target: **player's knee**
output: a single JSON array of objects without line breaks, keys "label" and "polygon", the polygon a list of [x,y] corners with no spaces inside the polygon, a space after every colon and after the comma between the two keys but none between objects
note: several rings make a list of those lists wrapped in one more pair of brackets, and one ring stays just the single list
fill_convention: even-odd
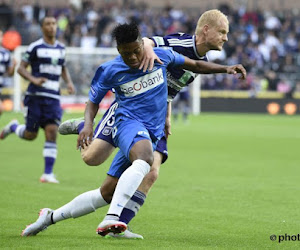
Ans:
[{"label": "player's knee", "polygon": [[152,156],[152,158],[150,157],[142,159],[147,162],[150,166],[152,165],[154,160]]},{"label": "player's knee", "polygon": [[101,161],[98,160],[98,158],[92,156],[87,152],[82,152],[81,155],[82,158],[85,163],[90,166],[97,166],[101,164]]},{"label": "player's knee", "polygon": [[143,160],[147,162],[151,167],[154,161],[154,156],[152,152],[151,153],[147,153],[143,154],[142,158],[141,156],[142,160]]},{"label": "player's knee", "polygon": [[25,131],[24,138],[25,139],[31,141],[37,138],[37,133],[36,133]]},{"label": "player's knee", "polygon": [[140,154],[133,158],[130,158],[131,161],[138,160],[136,159],[142,160],[146,162],[147,162],[151,167],[154,161],[154,157],[152,152],[148,153],[144,152]]},{"label": "player's knee", "polygon": [[46,137],[47,141],[55,142],[57,137],[57,132],[54,130],[50,130],[52,131],[48,131],[46,134]]},{"label": "player's knee", "polygon": [[151,169],[149,173],[145,176],[144,181],[147,182],[148,185],[152,186],[158,178],[159,174],[158,170],[156,169]]}]

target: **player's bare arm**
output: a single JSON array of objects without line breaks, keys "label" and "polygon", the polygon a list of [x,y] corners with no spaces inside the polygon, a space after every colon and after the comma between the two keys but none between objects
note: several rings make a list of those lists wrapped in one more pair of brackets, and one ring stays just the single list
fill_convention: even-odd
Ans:
[{"label": "player's bare arm", "polygon": [[29,81],[38,86],[40,86],[45,82],[47,81],[47,78],[43,77],[35,77],[30,73],[27,70],[28,65],[30,64],[24,61],[21,61],[20,65],[17,71],[22,77]]},{"label": "player's bare arm", "polygon": [[235,74],[239,73],[241,74],[240,79],[245,79],[247,74],[245,68],[240,64],[234,65],[232,66],[222,65],[214,63],[202,61],[198,61],[192,60],[187,57],[185,57],[185,62],[182,66],[183,69],[189,70],[195,73],[205,74],[224,73],[231,74]]},{"label": "player's bare arm", "polygon": [[16,60],[14,59],[12,59],[12,65],[8,67],[7,68],[6,72],[8,76],[13,76],[14,74],[14,72],[16,64]]},{"label": "player's bare arm", "polygon": [[77,148],[84,148],[84,147],[89,145],[91,142],[93,135],[93,121],[98,111],[99,107],[99,105],[94,103],[89,100],[87,103],[85,110],[85,122],[84,127],[78,136],[77,143]]},{"label": "player's bare arm", "polygon": [[245,68],[240,64],[236,64],[238,65],[228,66],[227,67],[227,74],[234,74],[234,75],[238,73],[242,74],[238,78],[243,80],[246,79],[246,75],[247,75]]},{"label": "player's bare arm", "polygon": [[168,137],[168,136],[172,134],[171,131],[171,115],[172,107],[171,102],[168,102],[167,113],[165,123],[165,134],[167,139]]},{"label": "player's bare arm", "polygon": [[66,82],[69,95],[70,94],[75,94],[75,88],[70,75],[68,70],[65,65],[64,67],[63,65],[62,70],[62,75],[61,75],[64,81]]}]

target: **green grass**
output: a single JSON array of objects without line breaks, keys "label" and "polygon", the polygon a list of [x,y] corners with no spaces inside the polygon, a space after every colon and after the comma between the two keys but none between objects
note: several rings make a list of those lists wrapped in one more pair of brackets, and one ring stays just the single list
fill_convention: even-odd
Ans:
[{"label": "green grass", "polygon": [[[0,207],[0,248],[19,249],[160,249],[283,249],[299,249],[299,242],[273,242],[269,239],[270,235],[296,235],[300,233],[299,200],[300,182],[299,152],[300,140],[300,117],[234,114],[203,114],[197,117],[192,117],[189,124],[173,124],[172,135],[169,141],[169,160],[162,166],[159,178],[138,215],[130,224],[134,231],[143,235],[145,240],[104,239],[95,234],[96,227],[103,218],[108,208],[102,208],[92,214],[76,219],[71,219],[57,223],[35,237],[21,238],[20,233],[24,227],[37,219],[39,209],[44,207],[57,208],[68,202],[80,193],[96,188],[100,186],[112,159],[100,167],[88,167],[82,161],[76,148],[76,136],[59,136],[58,141],[59,155],[54,169],[61,185],[41,184],[38,180],[43,170],[42,150],[44,141],[43,131],[40,131],[38,139],[32,142],[22,141],[13,134],[4,141],[0,141],[0,186],[1,190]],[[0,118],[1,128],[14,117],[22,118],[21,114],[5,113]],[[65,115],[63,119],[68,119],[72,115]]]}]

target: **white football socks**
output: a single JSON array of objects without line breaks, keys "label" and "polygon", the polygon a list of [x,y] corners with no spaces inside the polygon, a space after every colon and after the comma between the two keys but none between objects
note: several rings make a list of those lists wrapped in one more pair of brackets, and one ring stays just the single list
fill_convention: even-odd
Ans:
[{"label": "white football socks", "polygon": [[18,137],[23,138],[24,138],[24,134],[26,127],[26,125],[24,124],[20,124],[22,125],[18,125],[15,131],[15,133]]},{"label": "white football socks", "polygon": [[95,211],[95,210],[108,204],[103,198],[99,189],[99,188],[94,190],[86,192],[78,196],[71,201],[65,205],[55,210],[52,217],[54,223],[65,219],[71,218],[76,218],[87,214]]},{"label": "white football socks", "polygon": [[146,161],[138,159],[138,160],[133,161],[132,165],[122,174],[120,178],[116,187],[114,195],[109,209],[107,215],[115,215],[119,216],[129,200],[133,195],[139,186],[145,176],[150,170],[150,165]]}]

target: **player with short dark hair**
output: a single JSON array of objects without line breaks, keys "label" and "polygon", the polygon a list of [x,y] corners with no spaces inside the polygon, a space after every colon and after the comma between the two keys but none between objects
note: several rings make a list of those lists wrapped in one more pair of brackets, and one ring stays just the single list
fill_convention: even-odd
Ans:
[{"label": "player with short dark hair", "polygon": [[[9,134],[14,133],[23,140],[34,140],[37,136],[40,127],[44,129],[46,141],[44,145],[43,154],[45,162],[44,172],[40,179],[41,182],[58,183],[58,181],[53,173],[53,168],[57,154],[57,149],[56,140],[58,128],[62,115],[62,110],[60,104],[60,91],[59,80],[61,75],[67,84],[68,92],[71,94],[75,93],[75,89],[67,68],[65,65],[65,46],[56,39],[57,23],[55,17],[46,16],[41,23],[41,27],[43,34],[42,38],[30,44],[24,56],[18,69],[18,72],[21,76],[30,81],[24,100],[26,124],[20,125],[16,119],[11,122],[1,131],[0,139],[6,138]],[[30,64],[31,72],[26,69]]]}]

